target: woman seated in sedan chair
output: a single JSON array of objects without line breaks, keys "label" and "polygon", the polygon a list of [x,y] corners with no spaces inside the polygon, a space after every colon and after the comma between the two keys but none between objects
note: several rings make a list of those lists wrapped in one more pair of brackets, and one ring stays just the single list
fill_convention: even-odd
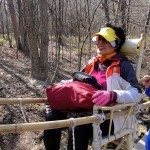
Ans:
[{"label": "woman seated in sedan chair", "polygon": [[[97,55],[89,61],[82,71],[83,72],[96,78],[98,84],[101,84],[102,88],[101,90],[89,84],[78,81],[74,81],[49,87],[46,90],[51,110],[47,113],[46,120],[49,121],[67,119],[67,113],[71,111],[86,110],[92,110],[94,104],[98,106],[102,106],[106,105],[111,106],[117,104],[117,103],[122,104],[137,102],[141,99],[141,90],[138,83],[135,72],[133,68],[128,59],[121,54],[120,50],[126,39],[123,29],[119,27],[108,24],[105,27],[101,28],[99,32],[92,35],[92,40],[96,47]],[[88,141],[92,138],[93,132],[92,127],[92,123],[84,125],[75,126],[74,130],[75,142],[75,150],[88,150]],[[61,134],[62,129],[53,129],[49,130],[44,130],[44,143],[46,150],[59,150],[60,146]],[[124,116],[118,116],[112,120],[111,134],[115,133],[119,131],[125,119]],[[105,120],[100,126],[102,132],[102,136],[108,135],[108,131],[109,125],[110,120]],[[72,132],[71,128],[69,128],[68,133],[68,145],[67,150],[73,150]],[[130,118],[130,125],[132,122],[133,118]],[[129,124],[125,125],[128,126]]]}]

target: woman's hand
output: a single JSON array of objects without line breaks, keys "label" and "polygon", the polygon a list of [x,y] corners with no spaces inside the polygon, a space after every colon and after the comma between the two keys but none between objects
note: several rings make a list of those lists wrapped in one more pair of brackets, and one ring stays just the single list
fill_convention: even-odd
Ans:
[{"label": "woman's hand", "polygon": [[149,75],[145,75],[142,79],[139,80],[139,82],[143,82],[143,84],[145,87],[146,88],[150,87],[150,76]]},{"label": "woman's hand", "polygon": [[92,96],[93,100],[93,104],[94,103],[98,106],[103,106],[109,103],[110,102],[116,102],[117,96],[116,92],[112,91],[99,91]]}]

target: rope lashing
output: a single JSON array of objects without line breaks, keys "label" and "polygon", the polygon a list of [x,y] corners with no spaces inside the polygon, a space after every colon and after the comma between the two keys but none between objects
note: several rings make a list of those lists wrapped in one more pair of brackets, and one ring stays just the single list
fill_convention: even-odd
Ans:
[{"label": "rope lashing", "polygon": [[[24,112],[22,102],[22,98],[18,98],[18,99],[20,103],[20,109],[23,116],[25,122],[27,123],[28,122]],[[35,142],[34,142],[31,134],[30,132],[27,138],[28,140],[32,142],[32,149],[30,150],[35,150]]]},{"label": "rope lashing", "polygon": [[103,111],[99,114],[93,114],[93,116],[95,116],[100,119],[100,121],[95,123],[93,123],[93,128],[96,130],[93,130],[93,136],[96,137],[92,140],[95,140],[93,142],[93,146],[96,147],[97,150],[100,150],[100,147],[102,139],[102,130],[100,128],[100,124],[105,121],[106,118]]},{"label": "rope lashing", "polygon": [[69,119],[72,127],[72,133],[73,145],[73,150],[75,150],[75,141],[74,128],[76,126],[76,122],[75,118],[71,118]]},{"label": "rope lashing", "polygon": [[140,104],[136,104],[135,107],[138,112],[141,110],[141,105]]},{"label": "rope lashing", "polygon": [[105,121],[106,118],[104,112],[103,112],[99,114],[94,114],[92,115],[98,117],[101,121],[101,122]]},{"label": "rope lashing", "polygon": [[22,98],[18,98],[18,99],[20,102],[20,109],[23,116],[25,122],[27,123],[27,121],[24,111],[23,111]]}]

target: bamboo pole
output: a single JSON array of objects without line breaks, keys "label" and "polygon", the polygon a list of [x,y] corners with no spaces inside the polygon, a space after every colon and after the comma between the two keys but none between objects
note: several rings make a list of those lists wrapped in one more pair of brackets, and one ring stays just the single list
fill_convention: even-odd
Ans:
[{"label": "bamboo pole", "polygon": [[[133,132],[133,129],[125,129],[123,130],[121,131],[123,132],[118,132],[114,134],[116,135],[111,135],[108,139],[108,136],[104,137],[101,142],[101,146],[107,144],[109,142],[111,142],[124,136],[129,134]],[[132,140],[131,139],[131,141],[132,141]]]},{"label": "bamboo pole", "polygon": [[149,107],[150,107],[150,101],[140,104],[141,109],[145,109]]},{"label": "bamboo pole", "polygon": [[[14,124],[10,124],[0,125],[0,133],[14,133],[30,131],[36,131],[40,130],[53,129],[69,127],[74,125],[75,122],[75,125],[81,125],[91,123],[99,122],[102,120],[96,116],[89,116],[87,117],[73,118],[73,120],[71,119],[62,120],[52,121],[42,122],[28,123]],[[114,115],[124,115],[128,113],[129,109],[130,108],[125,108],[127,109],[121,110],[119,113],[118,111],[114,112]],[[145,103],[144,103],[140,105],[141,109],[146,109],[144,108],[150,107],[150,101]],[[110,117],[110,113],[105,113],[105,116],[108,120]],[[133,110],[131,114],[138,112],[136,111],[138,110]],[[43,99],[44,101],[47,99]],[[37,99],[38,101],[40,100],[38,99]]]},{"label": "bamboo pole", "polygon": [[[29,104],[40,103],[44,103],[48,102],[47,98],[0,98],[0,104],[20,104],[20,102],[23,104]],[[142,109],[146,109],[144,108],[150,107],[150,101],[140,104],[141,108]]]},{"label": "bamboo pole", "polygon": [[[53,129],[69,127],[73,125],[73,123],[72,119],[67,119],[65,120],[50,121],[44,122],[27,123],[15,124],[10,124],[0,125],[0,133],[14,133],[30,131],[36,131],[40,130]],[[81,125],[90,123],[99,122],[102,120],[96,116],[90,116],[86,117],[74,118],[75,125]],[[124,110],[119,112],[114,112],[114,116],[115,114],[120,115],[124,115],[128,113],[129,109],[130,108],[128,108]],[[110,113],[106,113],[105,116],[108,120],[110,117]],[[147,104],[142,105],[145,109],[145,107],[150,105],[149,101]],[[135,113],[134,111],[131,113]]]},{"label": "bamboo pole", "polygon": [[44,103],[48,101],[47,98],[0,98],[0,104],[21,104],[19,103],[26,104],[41,103]]},{"label": "bamboo pole", "polygon": [[36,131],[41,130],[52,129],[63,128],[75,125],[80,125],[92,123],[101,121],[99,120],[101,119],[95,116],[89,116],[89,117],[73,118],[72,120],[72,118],[64,120],[51,121],[43,122],[28,123],[14,124],[10,124],[0,125],[0,133],[15,133],[29,131]]}]

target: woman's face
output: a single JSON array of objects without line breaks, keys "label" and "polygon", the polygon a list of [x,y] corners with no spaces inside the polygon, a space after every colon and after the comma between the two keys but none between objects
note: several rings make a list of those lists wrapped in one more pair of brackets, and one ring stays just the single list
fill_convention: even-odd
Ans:
[{"label": "woman's face", "polygon": [[111,44],[102,37],[99,37],[99,39],[95,41],[95,44],[97,49],[97,53],[99,54],[106,55],[111,53],[115,51],[116,49],[114,47],[113,48]]}]

